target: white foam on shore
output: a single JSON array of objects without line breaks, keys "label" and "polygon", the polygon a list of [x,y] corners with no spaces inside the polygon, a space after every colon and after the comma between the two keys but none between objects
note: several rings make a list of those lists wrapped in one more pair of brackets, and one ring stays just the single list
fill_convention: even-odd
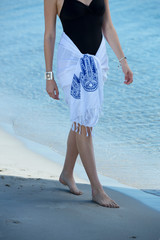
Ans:
[{"label": "white foam on shore", "polygon": [[[102,175],[98,173],[99,178],[102,185],[112,189],[120,192],[138,200],[148,206],[158,211],[160,211],[160,197],[144,192],[136,188],[122,184],[116,180]],[[54,162],[55,162],[63,167],[64,160],[64,156],[60,154],[46,146],[30,140],[26,138],[16,135],[11,125],[2,123],[0,123],[0,125],[4,130],[24,143],[27,148],[41,155]],[[80,179],[84,179],[86,183],[90,184],[86,173],[84,169],[81,165],[77,163],[74,170],[76,174]]]}]

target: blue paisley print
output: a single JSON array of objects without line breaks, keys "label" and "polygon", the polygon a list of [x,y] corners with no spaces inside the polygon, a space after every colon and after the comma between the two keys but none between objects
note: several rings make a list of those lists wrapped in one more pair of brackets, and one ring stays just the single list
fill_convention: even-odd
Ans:
[{"label": "blue paisley print", "polygon": [[89,55],[84,54],[83,58],[80,59],[80,63],[82,72],[80,74],[80,81],[85,91],[90,92],[91,92],[95,91],[98,87],[98,75],[96,66],[94,60],[92,56],[87,56]]},{"label": "blue paisley print", "polygon": [[71,86],[71,95],[76,99],[80,99],[80,81],[78,77],[74,74]]},{"label": "blue paisley print", "polygon": [[96,90],[98,87],[98,74],[97,69],[94,60],[95,59],[91,56],[86,55],[88,54],[84,54],[84,55],[80,60],[81,71],[79,77],[79,78],[74,74],[71,86],[71,95],[76,99],[80,99],[80,84],[83,86],[84,90],[88,92],[92,92]]}]

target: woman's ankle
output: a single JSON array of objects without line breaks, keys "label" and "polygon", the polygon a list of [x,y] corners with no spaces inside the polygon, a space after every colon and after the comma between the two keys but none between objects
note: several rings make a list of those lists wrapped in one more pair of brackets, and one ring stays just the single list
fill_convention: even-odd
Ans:
[{"label": "woman's ankle", "polygon": [[62,178],[63,176],[68,178],[72,178],[73,176],[73,171],[68,171],[64,169],[63,169],[61,173]]},{"label": "woman's ankle", "polygon": [[104,191],[102,185],[97,185],[95,186],[95,185],[90,187],[92,187],[92,194],[96,194],[100,192],[103,192]]}]

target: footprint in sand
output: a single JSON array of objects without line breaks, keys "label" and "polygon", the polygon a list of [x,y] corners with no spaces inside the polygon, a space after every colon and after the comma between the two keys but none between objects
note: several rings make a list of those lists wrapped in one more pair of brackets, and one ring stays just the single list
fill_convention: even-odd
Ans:
[{"label": "footprint in sand", "polygon": [[9,222],[17,224],[22,223],[18,220],[12,219],[7,219],[6,222]]},{"label": "footprint in sand", "polygon": [[5,186],[10,187],[10,184],[5,184]]}]

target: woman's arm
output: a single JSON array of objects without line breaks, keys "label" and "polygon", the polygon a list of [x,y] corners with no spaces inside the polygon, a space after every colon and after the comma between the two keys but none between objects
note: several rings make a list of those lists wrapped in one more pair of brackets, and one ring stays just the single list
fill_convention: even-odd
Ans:
[{"label": "woman's arm", "polygon": [[[45,58],[46,72],[51,71],[52,71],[53,58],[54,52],[55,41],[56,33],[56,24],[57,6],[57,0],[44,0],[44,12],[45,24],[44,43],[44,54]],[[57,85],[54,79],[52,80],[46,80],[46,91],[48,92],[49,96],[55,99],[59,100],[59,93]]]},{"label": "woman's arm", "polygon": [[[102,31],[104,36],[114,52],[118,59],[118,60],[125,56],[122,49],[120,43],[117,33],[112,22],[111,16],[110,13],[109,4],[109,0],[104,0],[106,8],[103,20]],[[122,69],[125,75],[125,79],[124,83],[129,84],[133,81],[133,74],[130,69],[126,60],[127,59],[123,59],[121,62]]]}]

